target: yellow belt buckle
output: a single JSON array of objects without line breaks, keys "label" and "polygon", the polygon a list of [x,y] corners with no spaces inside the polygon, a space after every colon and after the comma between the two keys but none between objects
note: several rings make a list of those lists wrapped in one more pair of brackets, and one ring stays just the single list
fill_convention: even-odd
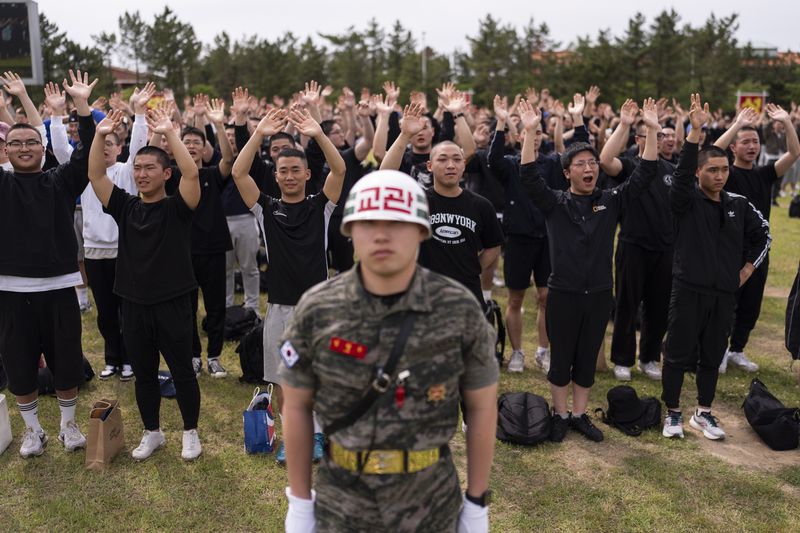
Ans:
[{"label": "yellow belt buckle", "polygon": [[403,472],[403,467],[402,452],[395,450],[372,450],[369,455],[364,471],[368,473],[377,474],[395,474]]}]

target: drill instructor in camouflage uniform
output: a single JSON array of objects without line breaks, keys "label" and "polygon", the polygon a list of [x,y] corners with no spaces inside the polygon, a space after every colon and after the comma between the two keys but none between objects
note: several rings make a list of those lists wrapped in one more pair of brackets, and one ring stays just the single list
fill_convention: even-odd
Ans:
[{"label": "drill instructor in camouflage uniform", "polygon": [[[483,316],[474,296],[463,285],[416,265],[419,244],[431,235],[425,192],[408,176],[396,171],[379,171],[362,178],[352,189],[345,207],[342,232],[352,238],[359,261],[352,269],[305,292],[284,335],[280,373],[284,389],[284,426],[289,484],[286,490],[289,506],[286,521],[286,531],[439,531],[488,532],[488,483],[494,449],[498,368],[494,353],[495,334]],[[418,314],[385,392],[379,396],[370,409],[352,424],[331,435],[326,456],[317,473],[316,492],[311,486],[312,408],[326,428],[352,410],[372,384],[378,368],[385,366],[406,313]],[[448,444],[457,426],[459,400],[463,396],[469,416],[467,442],[467,490],[463,498]]]}]

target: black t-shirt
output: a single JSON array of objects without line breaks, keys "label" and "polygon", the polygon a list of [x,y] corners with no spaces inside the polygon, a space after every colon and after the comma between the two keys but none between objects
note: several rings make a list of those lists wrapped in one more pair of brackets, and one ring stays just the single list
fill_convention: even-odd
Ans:
[{"label": "black t-shirt", "polygon": [[440,195],[432,188],[425,192],[429,203],[432,238],[422,243],[419,259],[421,265],[441,274],[448,276],[466,286],[482,302],[480,279],[481,269],[478,254],[481,250],[501,245],[504,239],[501,227],[491,203],[484,198],[467,190],[463,190],[459,196],[453,198]]},{"label": "black t-shirt", "polygon": [[146,203],[138,197],[129,194],[115,185],[105,212],[113,217],[119,227],[119,241],[114,292],[121,297],[137,303],[149,305],[169,300],[187,293],[197,287],[193,272],[190,247],[193,212],[185,203],[179,192],[158,202]]},{"label": "black t-shirt", "polygon": [[328,269],[326,253],[327,243],[327,227],[335,205],[322,193],[306,197],[303,201],[296,203],[288,203],[261,193],[253,211],[262,228],[267,252],[268,266],[266,273],[268,298],[270,303],[286,305],[296,305],[300,297],[307,289],[328,278]]},{"label": "black t-shirt", "polygon": [[[221,174],[217,165],[199,168],[199,178],[201,189],[201,196],[200,201],[194,213],[191,240],[191,251],[193,255],[204,255],[222,253],[233,249],[222,201],[222,191],[225,187],[226,181]],[[172,176],[166,183],[167,194],[175,195],[182,176],[178,167],[172,166]]]},{"label": "black t-shirt", "polygon": [[[639,246],[647,250],[660,252],[672,250],[675,238],[669,198],[669,193],[672,183],[672,177],[675,171],[675,165],[660,156],[657,161],[657,172],[656,177],[645,192],[639,197],[638,201],[630,203],[621,215],[619,240]],[[618,183],[624,182],[631,176],[634,170],[642,161],[638,155],[632,158],[621,157],[622,171],[612,179]]]},{"label": "black t-shirt", "polygon": [[745,196],[762,214],[768,221],[770,216],[772,198],[771,193],[772,185],[778,179],[774,162],[761,166],[755,166],[751,170],[731,165],[729,177],[724,189],[729,192]]},{"label": "black t-shirt", "polygon": [[427,168],[427,163],[430,159],[430,153],[419,154],[414,152],[409,147],[404,154],[399,170],[409,175],[413,178],[425,189],[429,188],[433,186],[433,175]]}]

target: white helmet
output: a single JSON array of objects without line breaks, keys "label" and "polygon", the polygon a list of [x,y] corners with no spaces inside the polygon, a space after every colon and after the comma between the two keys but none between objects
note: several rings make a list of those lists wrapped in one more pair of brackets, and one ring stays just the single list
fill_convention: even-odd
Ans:
[{"label": "white helmet", "polygon": [[415,180],[406,174],[395,170],[380,170],[369,174],[358,181],[351,189],[344,207],[344,214],[340,230],[343,235],[350,236],[350,223],[359,220],[380,220],[409,222],[425,226],[428,239],[431,235],[428,203],[423,189]]}]

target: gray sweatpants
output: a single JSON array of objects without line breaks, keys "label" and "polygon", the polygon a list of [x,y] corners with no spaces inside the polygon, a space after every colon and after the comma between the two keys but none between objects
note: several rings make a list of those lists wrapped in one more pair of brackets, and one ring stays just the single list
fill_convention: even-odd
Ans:
[{"label": "gray sweatpants", "polygon": [[226,217],[233,245],[233,250],[226,252],[226,306],[234,306],[234,267],[238,263],[242,276],[245,297],[244,306],[252,309],[258,313],[259,309],[259,274],[257,260],[257,255],[260,239],[258,229],[254,215],[250,213]]}]

